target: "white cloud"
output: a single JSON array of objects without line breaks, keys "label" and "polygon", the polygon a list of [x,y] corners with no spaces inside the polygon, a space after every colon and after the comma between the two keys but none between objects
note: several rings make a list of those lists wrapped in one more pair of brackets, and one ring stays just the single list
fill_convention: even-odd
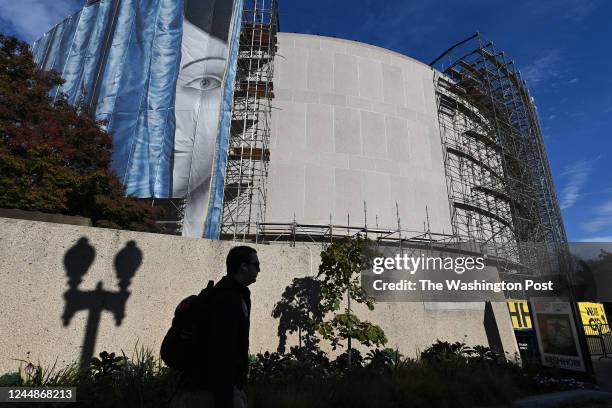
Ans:
[{"label": "white cloud", "polygon": [[595,236],[591,237],[583,238],[577,241],[578,242],[612,242],[612,235],[608,236]]},{"label": "white cloud", "polygon": [[592,169],[595,160],[589,161],[585,160],[577,162],[568,167],[560,176],[569,178],[567,183],[563,188],[561,194],[561,202],[560,206],[562,210],[571,208],[581,196],[581,191],[590,176]]},{"label": "white cloud", "polygon": [[522,77],[527,81],[529,85],[534,86],[540,83],[559,78],[560,74],[556,67],[560,66],[561,58],[557,50],[550,50],[548,53],[534,61],[521,70]]},{"label": "white cloud", "polygon": [[559,93],[562,87],[569,85],[577,84],[581,79],[575,76],[573,67],[575,66],[571,56],[564,55],[557,49],[552,49],[547,51],[542,52],[539,57],[521,69],[521,75],[528,83],[529,87],[534,87],[545,84],[547,89],[555,94]]},{"label": "white cloud", "polygon": [[594,217],[582,226],[585,231],[592,233],[599,231],[605,227],[612,226],[612,199],[610,199],[601,205],[596,208],[594,212]]},{"label": "white cloud", "polygon": [[539,58],[521,70],[521,73],[524,79],[526,79],[529,85],[535,85],[558,77],[557,67],[560,61],[559,53],[555,50],[554,50]]},{"label": "white cloud", "polygon": [[83,5],[83,1],[77,0],[0,0],[0,19],[12,25],[18,36],[22,39],[31,42],[39,38],[47,31],[66,17],[78,10],[79,6]]}]

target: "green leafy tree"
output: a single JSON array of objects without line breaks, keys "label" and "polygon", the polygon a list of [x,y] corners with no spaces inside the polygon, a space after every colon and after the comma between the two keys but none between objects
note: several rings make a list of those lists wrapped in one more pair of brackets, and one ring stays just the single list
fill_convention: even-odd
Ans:
[{"label": "green leafy tree", "polygon": [[[387,341],[384,331],[378,326],[367,321],[360,320],[351,310],[351,303],[355,302],[366,305],[369,310],[374,310],[374,300],[366,294],[360,283],[360,272],[364,269],[371,267],[372,251],[368,240],[358,235],[354,238],[347,238],[341,241],[332,243],[327,249],[321,252],[321,262],[318,275],[321,282],[321,299],[322,309],[325,314],[334,313],[333,319],[316,323],[317,330],[323,338],[329,340],[334,350],[340,345],[343,340],[347,341],[348,349],[351,350],[351,340],[354,339],[367,347],[384,345]],[[346,298],[346,307],[343,313],[337,313],[341,308],[341,303]]]},{"label": "green leafy tree", "polygon": [[50,91],[64,82],[57,73],[41,71],[35,65],[28,44],[9,36],[0,35],[0,207],[84,216],[90,218],[95,226],[146,231],[156,231],[154,215],[147,204],[131,197],[125,197],[124,187],[110,168],[112,141],[110,135],[101,129],[102,122],[96,121],[85,108],[70,106],[62,94],[55,98],[49,96]]}]

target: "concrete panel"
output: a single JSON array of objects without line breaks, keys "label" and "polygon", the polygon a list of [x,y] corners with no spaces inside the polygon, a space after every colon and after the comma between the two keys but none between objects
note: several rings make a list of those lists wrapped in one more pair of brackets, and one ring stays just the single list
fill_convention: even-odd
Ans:
[{"label": "concrete panel", "polygon": [[365,98],[353,97],[348,96],[350,97],[347,98],[347,103],[349,107],[350,107],[371,111],[373,108],[373,102]]},{"label": "concrete panel", "polygon": [[347,214],[350,214],[351,225],[359,225],[363,224],[363,203],[362,176],[360,172],[349,170],[335,169],[334,219],[334,223],[340,225],[346,225],[347,221]]},{"label": "concrete panel", "polygon": [[334,59],[334,79],[333,86],[334,92],[344,95],[355,96],[359,96],[359,80],[357,62],[357,57],[343,54],[335,54]]},{"label": "concrete panel", "polygon": [[281,56],[290,49],[296,48],[295,47],[295,36],[281,34],[283,40],[278,43],[278,55],[280,54]]},{"label": "concrete panel", "polygon": [[408,121],[409,148],[411,153],[411,159],[410,161],[413,166],[429,169],[432,167],[431,158],[431,152],[430,133],[429,128],[419,123]]},{"label": "concrete panel", "polygon": [[349,169],[349,154],[334,153],[330,153],[322,152],[320,155],[319,163],[321,167],[322,166],[336,168]]},{"label": "concrete panel", "polygon": [[376,172],[386,173],[394,175],[400,175],[400,170],[399,164],[396,160],[379,159],[374,159]]},{"label": "concrete panel", "polygon": [[319,37],[315,36],[305,35],[294,35],[294,47],[297,49],[306,50],[320,50],[320,41]]},{"label": "concrete panel", "polygon": [[301,219],[303,218],[304,204],[304,167],[290,164],[278,163],[270,168],[268,194],[268,211],[266,221],[273,222],[289,222],[293,221],[294,214]]},{"label": "concrete panel", "polygon": [[274,120],[277,122],[277,146],[280,151],[289,150],[295,147],[302,148],[306,147],[306,104],[291,104],[287,103],[282,111],[282,114],[277,115]]},{"label": "concrete panel", "polygon": [[315,165],[319,165],[320,161],[320,152],[316,149],[310,148],[294,147],[291,152],[287,155],[283,157],[279,157],[275,160],[285,163],[291,164],[296,166]]},{"label": "concrete panel", "polygon": [[360,131],[360,115],[358,110],[352,108],[338,107],[334,107],[334,138],[335,152],[338,153],[361,154],[362,150],[362,145]]},{"label": "concrete panel", "polygon": [[359,93],[360,97],[364,97],[369,99],[374,102],[383,102],[382,65],[380,62],[362,58],[358,58],[359,85]]},{"label": "concrete panel", "polygon": [[363,192],[366,203],[368,216],[369,220],[374,220],[377,215],[379,220],[379,225],[384,226],[388,226],[393,227],[390,221],[394,219],[395,209],[395,205],[390,198],[390,188],[389,175],[376,172],[364,172],[363,181]]},{"label": "concrete panel", "polygon": [[333,116],[333,106],[313,104],[307,104],[306,123],[306,147],[313,149],[317,149],[321,152],[334,152],[334,144],[333,131],[334,127]]},{"label": "concrete panel", "polygon": [[321,104],[325,104],[339,106],[346,106],[347,104],[347,97],[344,95],[329,93],[321,93],[319,99]]},{"label": "concrete panel", "polygon": [[401,224],[403,229],[412,230],[421,230],[423,225],[420,217],[416,217],[414,203],[415,199],[414,194],[415,190],[413,180],[408,177],[403,177],[395,176],[390,178],[390,201],[397,203],[400,216]]},{"label": "concrete panel", "polygon": [[332,38],[325,38],[325,41],[321,41],[321,49],[327,51],[335,53],[346,54],[348,53],[347,41],[343,40],[336,40]]},{"label": "concrete panel", "polygon": [[409,67],[412,69],[403,69],[404,79],[404,87],[406,102],[406,107],[416,112],[423,112],[427,109],[425,103],[423,85],[422,77],[414,72],[413,67]]},{"label": "concrete panel", "polygon": [[387,157],[387,144],[385,126],[385,119],[383,115],[372,112],[361,111],[361,127],[363,142],[364,154],[369,157],[379,157],[383,158]]},{"label": "concrete panel", "polygon": [[437,172],[444,175],[444,168],[439,166],[435,166],[434,163],[439,163],[443,162],[443,150],[439,127],[437,123],[435,125],[428,128],[428,138],[430,142],[430,153],[432,161],[432,171]]},{"label": "concrete panel", "polygon": [[297,89],[293,91],[293,102],[312,103],[319,103],[319,93],[317,92],[305,90],[297,90]]},{"label": "concrete panel", "polygon": [[371,58],[371,52],[369,47],[365,47],[361,44],[357,42],[349,41],[347,45],[347,53],[350,55],[367,58]]},{"label": "concrete panel", "polygon": [[398,85],[402,83],[403,78],[401,68],[390,66],[383,63],[382,68],[384,95],[384,102],[398,106],[405,106],[404,88]]},{"label": "concrete panel", "polygon": [[389,153],[389,158],[401,161],[407,161],[411,159],[409,141],[409,133],[406,120],[401,118],[387,116],[385,122],[386,126],[387,144],[387,149]]},{"label": "concrete panel", "polygon": [[417,115],[416,111],[415,111],[411,109],[402,107],[398,107],[398,116],[405,118],[412,121],[416,121]]},{"label": "concrete panel", "polygon": [[354,170],[361,171],[359,170],[376,171],[376,166],[375,159],[369,157],[350,155],[349,160],[349,169]]},{"label": "concrete panel", "polygon": [[278,102],[292,102],[293,100],[293,94],[292,90],[288,89],[275,89],[274,91],[275,97],[275,101]]},{"label": "concrete panel", "polygon": [[290,84],[290,88],[294,90],[307,90],[307,65],[308,59],[303,50],[289,49],[284,56],[275,57],[275,68],[274,77],[275,83],[282,84]]},{"label": "concrete panel", "polygon": [[306,166],[305,171],[305,194],[304,219],[314,223],[323,224],[329,223],[329,218],[331,214],[334,203],[334,169],[330,167]]},{"label": "concrete panel", "polygon": [[370,58],[379,62],[388,64],[390,61],[390,57],[392,53],[387,50],[377,47],[372,47],[371,50],[371,56]]},{"label": "concrete panel", "polygon": [[307,89],[313,91],[329,93],[332,91],[333,71],[333,67],[332,54],[315,50],[310,50],[308,58],[307,77]]},{"label": "concrete panel", "polygon": [[395,105],[382,102],[377,102],[379,103],[373,103],[372,111],[378,113],[385,115],[392,116],[400,116],[398,113],[398,107]]}]

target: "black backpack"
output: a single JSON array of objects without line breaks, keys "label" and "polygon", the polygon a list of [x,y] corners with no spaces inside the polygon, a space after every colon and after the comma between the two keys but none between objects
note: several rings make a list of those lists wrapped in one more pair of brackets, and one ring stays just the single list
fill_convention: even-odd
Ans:
[{"label": "black backpack", "polygon": [[202,335],[206,319],[210,314],[210,302],[211,294],[214,288],[214,282],[210,280],[206,288],[201,291],[198,295],[191,295],[180,302],[175,311],[171,326],[163,340],[160,353],[162,359],[166,365],[174,369],[184,371],[196,365],[198,361],[196,357],[206,349]]}]

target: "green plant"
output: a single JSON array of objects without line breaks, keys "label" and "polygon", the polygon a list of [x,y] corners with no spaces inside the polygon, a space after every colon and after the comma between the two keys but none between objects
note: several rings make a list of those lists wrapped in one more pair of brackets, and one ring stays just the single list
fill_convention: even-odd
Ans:
[{"label": "green plant", "polygon": [[19,372],[15,372],[11,373],[7,373],[1,376],[0,377],[0,387],[18,386],[22,386],[21,385],[23,381]]},{"label": "green plant", "polygon": [[[386,349],[371,350],[363,360],[368,364],[360,369],[357,351],[352,349],[355,370],[347,371],[348,350],[331,363],[322,351],[294,347],[289,354],[267,353],[251,356],[251,374],[247,387],[250,408],[299,408],[304,407],[331,408],[346,407],[357,408],[376,407],[445,408],[506,405],[514,399],[536,393],[587,386],[570,378],[558,378],[554,371],[541,368],[533,372],[491,356],[489,347],[479,346],[467,347],[462,343],[438,342],[426,349],[426,354],[437,358],[415,360],[401,357],[398,350]],[[100,361],[106,360],[112,374],[96,380],[91,367],[80,369],[74,364],[59,370],[54,367],[44,369],[31,363],[18,373],[11,373],[0,377],[0,386],[3,381],[15,382],[22,381],[21,386],[76,386],[78,402],[74,406],[103,408],[120,407],[167,407],[179,380],[178,373],[165,367],[154,353],[141,347],[136,349],[130,357],[123,355],[126,364],[112,365],[117,358],[108,353]],[[23,382],[22,375],[27,378],[29,372],[32,378]],[[377,370],[378,363],[387,368]]]},{"label": "green plant", "polygon": [[63,368],[57,368],[57,359],[51,367],[44,367],[37,365],[25,360],[17,360],[26,364],[24,368],[20,366],[18,374],[22,380],[22,386],[27,387],[47,387],[67,385],[76,383],[82,373],[78,364],[74,362]]},{"label": "green plant", "polygon": [[[332,363],[332,367],[338,371],[336,372],[342,373],[346,370],[350,368],[362,367],[364,363],[364,359],[359,350],[355,349],[348,349],[338,356]],[[350,356],[350,360],[351,362],[349,367],[349,354]]]},{"label": "green plant", "polygon": [[390,348],[381,349],[375,348],[377,349],[370,350],[365,357],[365,361],[367,361],[367,367],[378,371],[382,371],[399,367],[403,357],[398,351]]},{"label": "green plant", "polygon": [[422,360],[428,363],[434,363],[442,361],[455,361],[460,360],[465,361],[472,351],[465,343],[459,342],[451,343],[444,341],[437,340],[436,342],[422,352],[420,356]]},{"label": "green plant", "polygon": [[[360,272],[371,266],[372,251],[368,240],[358,235],[353,238],[347,238],[329,245],[321,254],[321,261],[318,276],[321,282],[321,304],[323,313],[334,313],[334,317],[330,320],[320,322],[312,321],[313,325],[324,339],[329,340],[334,351],[338,346],[342,346],[341,341],[347,340],[348,349],[351,349],[351,340],[355,339],[366,346],[380,346],[385,344],[387,340],[383,330],[378,326],[367,321],[362,321],[351,311],[351,301],[366,305],[370,311],[374,309],[374,300],[367,296],[360,283]],[[337,313],[341,307],[341,302],[346,298],[347,306],[343,313]]]},{"label": "green plant", "polygon": [[92,357],[90,364],[90,369],[93,376],[97,380],[117,374],[127,363],[127,358],[124,356],[115,356],[115,353],[109,353],[104,351],[99,354],[100,358]]},{"label": "green plant", "polygon": [[132,197],[125,197],[125,190],[117,175],[110,169],[112,144],[111,136],[101,128],[103,123],[95,120],[87,109],[71,106],[60,92],[54,99],[49,96],[50,91],[64,82],[58,73],[39,70],[34,62],[27,43],[0,34],[0,207],[89,217],[95,226],[150,231],[157,230],[151,206]]}]

